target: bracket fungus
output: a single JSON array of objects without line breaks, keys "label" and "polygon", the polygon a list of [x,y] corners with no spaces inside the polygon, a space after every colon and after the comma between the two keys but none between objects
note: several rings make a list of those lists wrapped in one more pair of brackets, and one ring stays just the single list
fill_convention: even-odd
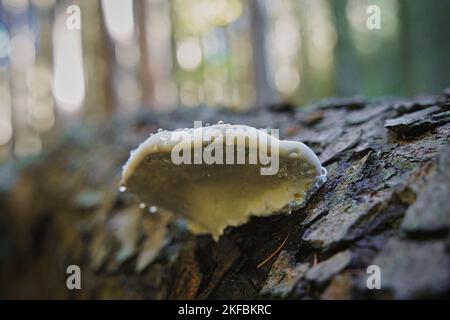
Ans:
[{"label": "bracket fungus", "polygon": [[219,124],[203,127],[194,121],[194,128],[179,129],[174,131],[159,130],[133,151],[123,168],[121,186],[121,191],[128,190],[138,196],[143,203],[164,208],[186,218],[192,232],[198,234],[211,234],[216,241],[227,226],[237,226],[246,223],[251,216],[267,216],[279,213],[287,213],[300,208],[310,193],[322,185],[326,178],[326,171],[313,151],[301,142],[277,139],[278,130],[267,131],[243,125]]}]

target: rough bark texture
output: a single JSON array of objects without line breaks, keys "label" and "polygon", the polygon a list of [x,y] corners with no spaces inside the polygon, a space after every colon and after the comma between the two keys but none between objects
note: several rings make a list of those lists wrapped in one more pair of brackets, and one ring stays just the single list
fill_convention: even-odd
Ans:
[{"label": "rough bark texture", "polygon": [[[404,99],[328,99],[306,108],[297,109],[287,105],[272,107],[249,113],[239,114],[213,109],[190,109],[159,116],[146,112],[105,124],[77,127],[60,134],[47,154],[30,163],[13,163],[0,167],[1,252],[0,293],[1,298],[141,298],[145,299],[266,298],[270,297],[343,299],[348,298],[392,298],[449,297],[450,287],[450,145],[450,91],[441,95]],[[194,120],[209,122],[223,121],[260,127],[280,128],[281,138],[297,139],[306,143],[317,153],[329,172],[328,182],[309,199],[304,208],[289,215],[255,218],[243,226],[228,229],[217,244],[208,236],[192,236],[183,221],[162,210],[155,214],[139,208],[134,196],[118,191],[119,174],[129,151],[159,127],[170,129],[192,126]],[[73,264],[80,265],[82,272],[82,290],[69,291],[66,287],[66,267]],[[367,266],[377,264],[381,271],[381,290],[367,290]]]}]

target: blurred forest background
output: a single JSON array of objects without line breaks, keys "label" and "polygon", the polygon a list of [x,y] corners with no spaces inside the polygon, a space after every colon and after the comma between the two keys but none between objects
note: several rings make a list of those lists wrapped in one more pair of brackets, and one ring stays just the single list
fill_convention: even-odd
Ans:
[{"label": "blurred forest background", "polygon": [[[46,135],[55,128],[93,119],[102,121],[118,114],[133,112],[141,108],[150,108],[158,112],[201,105],[230,108],[237,111],[282,102],[304,105],[328,96],[386,96],[437,93],[450,84],[450,1],[396,0],[142,0],[65,1],[47,0],[0,0],[0,159],[20,158],[38,154],[42,151]],[[381,8],[381,30],[369,30],[366,25],[368,6],[375,4]],[[81,30],[68,29],[67,20],[77,12],[74,4],[81,9]]]}]

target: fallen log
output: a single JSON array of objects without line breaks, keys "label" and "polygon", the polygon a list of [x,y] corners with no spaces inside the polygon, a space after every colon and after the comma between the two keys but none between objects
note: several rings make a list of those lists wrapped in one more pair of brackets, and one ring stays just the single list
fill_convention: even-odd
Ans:
[{"label": "fallen log", "polygon": [[[448,201],[450,194],[450,95],[444,93],[437,96],[391,99],[331,98],[304,108],[283,105],[242,113],[233,113],[225,110],[200,108],[176,111],[169,114],[154,114],[149,111],[103,123],[91,124],[57,132],[45,154],[26,164],[16,161],[0,166],[1,251],[0,280],[0,298],[64,298],[87,299],[94,298],[181,299],[254,298],[342,299],[355,298],[448,298],[450,291],[450,212]],[[118,191],[121,167],[137,144],[159,128],[174,129],[192,126],[194,120],[212,123],[219,121],[280,129],[280,137],[303,142],[312,148],[328,171],[328,180],[300,209],[288,214],[256,218],[241,226],[227,229],[217,243],[209,236],[194,236],[187,229],[184,221],[160,208],[140,208],[136,197]],[[78,265],[81,271],[81,290],[68,290],[66,269],[71,265]],[[379,270],[379,283],[370,286],[372,270]]]}]

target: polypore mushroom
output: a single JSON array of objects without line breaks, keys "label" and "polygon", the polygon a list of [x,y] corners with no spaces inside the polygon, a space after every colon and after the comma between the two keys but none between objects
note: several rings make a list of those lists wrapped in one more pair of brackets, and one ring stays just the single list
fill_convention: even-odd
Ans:
[{"label": "polypore mushroom", "polygon": [[198,234],[210,233],[216,241],[227,226],[237,226],[247,222],[251,216],[267,216],[278,213],[289,213],[301,206],[310,191],[323,182],[326,174],[314,152],[301,142],[280,140],[263,130],[241,125],[218,124],[212,126],[170,131],[161,131],[151,136],[136,149],[131,154],[123,169],[121,191],[128,190],[138,195],[142,202],[154,206],[160,206],[186,218],[192,232]]}]

